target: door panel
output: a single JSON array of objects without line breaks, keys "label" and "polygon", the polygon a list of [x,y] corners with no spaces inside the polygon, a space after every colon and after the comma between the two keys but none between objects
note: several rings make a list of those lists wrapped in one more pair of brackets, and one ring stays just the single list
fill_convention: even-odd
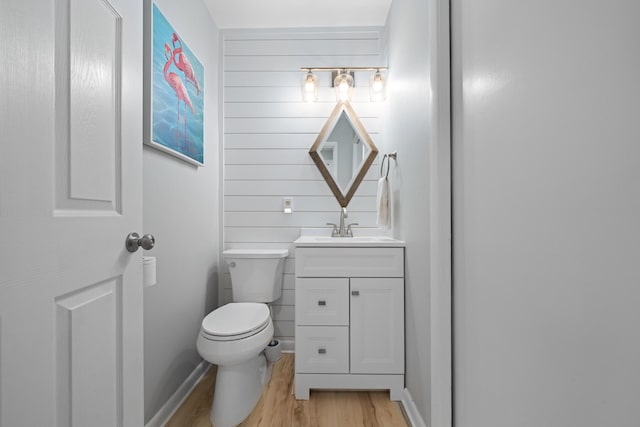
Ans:
[{"label": "door panel", "polygon": [[640,90],[639,1],[562,1],[454,0],[452,4],[452,37],[454,248],[454,411],[456,427],[562,427],[637,426],[640,419],[640,369],[640,309],[640,244],[640,130],[638,126]]},{"label": "door panel", "polygon": [[56,321],[57,341],[56,367],[58,390],[56,409],[60,426],[73,425],[119,425],[122,407],[122,368],[121,364],[122,334],[121,326],[118,321],[121,312],[122,278],[118,277],[92,286],[86,287],[56,299]]},{"label": "door panel", "polygon": [[56,207],[61,215],[77,211],[119,212],[121,205],[121,109],[123,34],[122,18],[107,0],[60,0],[56,3],[57,13],[55,46],[56,52],[56,75],[61,77],[56,81]]},{"label": "door panel", "polygon": [[123,245],[128,232],[142,232],[141,198],[142,128],[142,3],[120,0],[10,0],[0,18],[0,27],[7,31],[5,42],[0,45],[0,58],[13,65],[1,74],[0,116],[4,136],[0,145],[0,427],[56,425],[63,426],[139,426],[143,424],[142,311],[141,251],[130,255]]},{"label": "door panel", "polygon": [[[69,54],[70,72],[70,127],[69,131],[70,151],[70,198],[77,199],[113,202],[116,191],[116,158],[120,148],[119,99],[121,75],[121,18],[105,0],[70,0],[70,11]],[[58,42],[66,43],[58,38]]]}]

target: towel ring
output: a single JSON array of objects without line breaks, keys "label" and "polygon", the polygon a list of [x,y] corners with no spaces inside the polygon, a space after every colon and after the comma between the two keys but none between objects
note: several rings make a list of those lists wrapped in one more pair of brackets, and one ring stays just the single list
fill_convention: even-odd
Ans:
[{"label": "towel ring", "polygon": [[[384,154],[381,164],[380,175],[382,177],[388,178],[388,176],[390,168],[390,159],[392,158],[395,160],[397,157],[397,152],[395,151],[393,152],[388,154]],[[385,160],[387,161],[387,168],[386,173],[383,173]]]},{"label": "towel ring", "polygon": [[[382,177],[388,178],[389,170],[390,166],[390,162],[387,154],[384,154],[381,164],[380,175]],[[385,160],[387,160],[387,169],[386,173],[383,173],[384,168]]]}]

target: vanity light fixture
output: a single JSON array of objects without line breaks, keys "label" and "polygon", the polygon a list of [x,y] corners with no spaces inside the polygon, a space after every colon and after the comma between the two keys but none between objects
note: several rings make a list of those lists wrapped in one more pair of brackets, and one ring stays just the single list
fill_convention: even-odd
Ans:
[{"label": "vanity light fixture", "polygon": [[302,89],[303,93],[303,99],[308,102],[313,102],[317,101],[318,93],[318,77],[313,73],[311,69],[308,69],[308,73],[304,76]]},{"label": "vanity light fixture", "polygon": [[355,75],[354,71],[375,71],[370,81],[370,96],[372,101],[381,101],[385,99],[385,79],[380,70],[386,70],[386,67],[303,67],[299,69],[306,72],[303,81],[302,93],[304,101],[317,101],[318,95],[318,78],[312,71],[329,71],[333,72],[332,79],[333,86],[336,92],[336,97],[338,102],[347,102],[351,101],[352,94],[355,83],[354,79]]}]

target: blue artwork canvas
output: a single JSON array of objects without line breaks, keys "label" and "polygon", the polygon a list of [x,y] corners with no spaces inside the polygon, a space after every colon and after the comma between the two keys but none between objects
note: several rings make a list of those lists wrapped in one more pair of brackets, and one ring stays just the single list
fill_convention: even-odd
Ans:
[{"label": "blue artwork canvas", "polygon": [[204,112],[203,108],[204,92],[204,68],[176,30],[171,25],[154,3],[152,9],[152,82],[151,145],[194,164],[204,165]]}]

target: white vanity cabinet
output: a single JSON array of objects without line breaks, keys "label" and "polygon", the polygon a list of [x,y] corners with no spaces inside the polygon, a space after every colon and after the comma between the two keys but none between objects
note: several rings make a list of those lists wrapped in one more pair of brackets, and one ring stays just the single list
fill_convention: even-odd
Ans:
[{"label": "white vanity cabinet", "polygon": [[296,318],[295,393],[297,399],[308,399],[310,389],[390,389],[391,400],[400,400],[404,384],[404,247],[303,247],[297,246],[296,251]]}]

